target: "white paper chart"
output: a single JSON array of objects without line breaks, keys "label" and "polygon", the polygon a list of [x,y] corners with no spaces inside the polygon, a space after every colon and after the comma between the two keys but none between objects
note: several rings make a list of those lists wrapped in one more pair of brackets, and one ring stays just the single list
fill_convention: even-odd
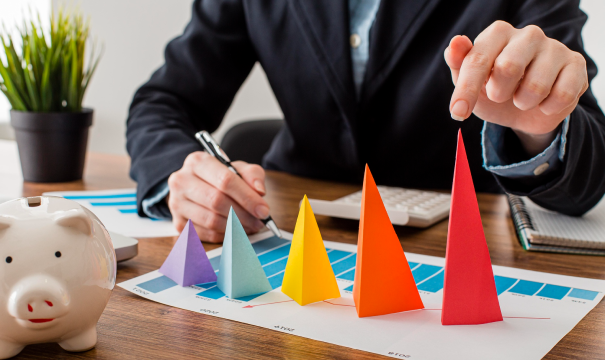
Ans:
[{"label": "white paper chart", "polygon": [[[432,359],[540,359],[591,310],[602,300],[605,290],[605,281],[557,275],[498,266],[494,266],[495,279],[504,321],[485,325],[442,326],[440,321],[443,283],[444,258],[407,253],[407,258],[426,309],[358,319],[351,294],[356,262],[356,246],[325,241],[328,255],[341,290],[341,298],[300,306],[280,291],[291,241],[276,238],[267,232],[251,238],[256,253],[273,288],[272,292],[240,299],[229,299],[212,283],[181,287],[168,278],[155,271],[119,284],[123,288],[148,299],[179,308],[254,325],[286,333],[397,358],[425,360]],[[218,272],[222,247],[208,252],[213,268]]]},{"label": "white paper chart", "polygon": [[125,236],[139,238],[144,238],[178,236],[178,233],[170,221],[152,219],[139,217],[137,213],[136,202],[136,193],[135,189],[120,189],[116,190],[84,191],[47,192],[43,195],[61,196],[79,203],[93,212],[101,220],[108,230],[112,231]]}]

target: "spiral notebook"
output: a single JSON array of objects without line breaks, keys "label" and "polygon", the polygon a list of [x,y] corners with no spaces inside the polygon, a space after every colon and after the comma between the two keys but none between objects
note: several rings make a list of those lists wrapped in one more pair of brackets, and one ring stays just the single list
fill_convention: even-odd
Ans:
[{"label": "spiral notebook", "polygon": [[537,205],[527,198],[508,194],[508,198],[512,216],[520,243],[526,250],[535,251],[597,255],[605,255],[605,200],[601,200],[594,208],[581,217],[574,217],[547,210]]}]

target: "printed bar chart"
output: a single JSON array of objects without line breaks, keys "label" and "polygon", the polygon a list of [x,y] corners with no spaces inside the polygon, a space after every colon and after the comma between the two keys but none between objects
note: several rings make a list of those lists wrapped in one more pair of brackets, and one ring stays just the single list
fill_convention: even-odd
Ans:
[{"label": "printed bar chart", "polygon": [[136,193],[132,192],[128,192],[130,193],[117,194],[99,195],[64,195],[63,197],[67,199],[74,200],[90,200],[109,199],[132,198],[136,198]]},{"label": "printed bar chart", "polygon": [[102,195],[65,195],[64,197],[67,199],[79,201],[88,201],[92,207],[112,207],[117,209],[120,213],[127,214],[137,214],[136,203],[136,193],[130,193],[121,193]]},{"label": "printed bar chart", "polygon": [[592,291],[587,290],[577,289],[574,288],[569,294],[568,296],[571,297],[579,299],[587,300],[591,301],[595,299],[598,294],[598,292]]},{"label": "printed bar chart", "polygon": [[[538,296],[555,300],[560,300],[567,297],[585,300],[594,300],[598,294],[598,292],[530,281],[494,275],[498,295],[508,292],[528,296]],[[282,283],[290,247],[290,242],[276,237],[257,242],[252,245],[257,255],[273,289],[279,288]],[[434,265],[409,262],[410,267],[419,290],[434,293],[443,290],[444,274],[443,267]],[[355,272],[356,253],[332,249],[327,249],[329,258],[334,272],[338,279],[353,281]],[[149,292],[156,293],[169,289],[178,284],[163,275],[155,279],[136,285]],[[215,285],[215,283],[195,285],[205,290],[196,295],[212,299],[219,299],[225,296]],[[220,261],[220,255],[210,258],[211,266],[218,272]],[[250,301],[263,294],[259,294],[237,300]],[[346,291],[353,291],[353,284],[342,289]]]},{"label": "printed bar chart", "polygon": [[138,285],[138,287],[153,293],[157,293],[168,289],[173,287],[177,285],[177,283],[165,276],[161,276],[159,277],[145,282]]},{"label": "printed bar chart", "polygon": [[337,276],[338,279],[342,279],[352,281],[354,281],[355,271],[355,269],[351,269]]},{"label": "printed bar chart", "polygon": [[331,250],[333,251],[328,250],[328,256],[331,264],[332,263],[333,263],[344,258],[345,257],[351,255],[351,253],[343,251],[337,250]]},{"label": "printed bar chart", "polygon": [[512,287],[518,280],[519,279],[515,279],[506,277],[499,276],[495,276],[495,282],[498,296],[504,292]]},{"label": "printed bar chart", "polygon": [[[403,312],[358,320],[352,293],[356,262],[356,249],[354,245],[326,242],[327,253],[340,290],[341,297],[301,306],[280,291],[289,253],[290,241],[274,238],[268,232],[251,237],[252,247],[259,258],[273,291],[230,300],[217,286],[216,282],[181,287],[157,271],[123,282],[119,286],[140,296],[168,305],[202,314],[224,318],[258,326],[295,335],[397,358],[404,354],[416,359],[444,359],[450,352],[462,349],[473,349],[460,354],[466,359],[473,360],[493,359],[505,360],[518,358],[518,347],[525,349],[524,358],[540,359],[604,297],[605,281],[556,275],[498,266],[492,267],[504,321],[481,326],[480,332],[476,326],[442,326],[440,320],[440,307],[443,299],[444,267],[445,259],[409,253],[405,255],[426,308],[425,311]],[[207,252],[214,270],[218,271],[220,263],[220,248]],[[400,286],[395,283],[386,283],[381,286]]]},{"label": "printed bar chart", "polygon": [[137,209],[135,208],[133,209],[118,209],[119,212],[123,214],[135,214],[137,213]]},{"label": "printed bar chart", "polygon": [[416,283],[420,283],[435,274],[439,271],[443,269],[442,267],[431,265],[422,264],[414,270],[412,270],[412,274]]},{"label": "printed bar chart", "polygon": [[531,281],[524,280],[520,280],[517,284],[507,291],[512,293],[526,295],[531,296],[538,292],[544,285],[543,283],[539,283]]},{"label": "printed bar chart", "polygon": [[428,279],[420,284],[417,285],[418,289],[418,290],[425,291],[433,293],[435,293],[442,289],[444,285],[444,271],[442,270],[434,276]]},{"label": "printed bar chart", "polygon": [[136,214],[137,212],[136,193],[132,192],[125,193],[120,193],[101,195],[63,195],[64,198],[71,200],[88,202],[93,207],[113,208],[123,214]]},{"label": "printed bar chart", "polygon": [[345,272],[347,272],[354,269],[357,259],[357,255],[353,253],[349,253],[347,256],[337,261],[332,263],[332,267],[335,275],[339,279],[339,275]]},{"label": "printed bar chart", "polygon": [[202,296],[208,298],[216,300],[221,298],[225,296],[225,295],[215,284],[215,286],[208,289],[204,291],[199,293],[198,296]]},{"label": "printed bar chart", "polygon": [[569,292],[572,288],[555,285],[547,284],[542,289],[537,295],[538,296],[559,300],[563,299]]},{"label": "printed bar chart", "polygon": [[114,207],[121,206],[136,206],[136,201],[122,201],[120,202],[91,202],[91,205],[94,206],[116,206]]}]

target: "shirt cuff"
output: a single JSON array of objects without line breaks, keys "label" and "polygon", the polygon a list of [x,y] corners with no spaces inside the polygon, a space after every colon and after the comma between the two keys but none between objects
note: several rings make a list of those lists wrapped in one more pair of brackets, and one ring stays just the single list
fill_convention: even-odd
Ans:
[{"label": "shirt cuff", "polygon": [[487,170],[499,176],[510,178],[519,178],[531,176],[545,175],[559,168],[564,159],[570,118],[569,115],[563,122],[561,129],[553,141],[543,152],[528,160],[515,163],[507,163],[504,142],[504,133],[508,128],[491,123],[485,122],[482,132],[482,136],[483,158],[484,162],[483,167]]},{"label": "shirt cuff", "polygon": [[169,189],[168,182],[164,181],[155,186],[150,192],[150,195],[142,201],[142,207],[143,211],[148,217],[156,219],[168,220],[172,220],[172,216],[166,203],[164,200],[169,193]]}]

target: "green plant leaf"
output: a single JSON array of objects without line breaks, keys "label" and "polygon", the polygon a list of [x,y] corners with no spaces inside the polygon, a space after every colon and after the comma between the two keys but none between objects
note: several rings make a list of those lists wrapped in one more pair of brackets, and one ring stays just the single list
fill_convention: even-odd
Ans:
[{"label": "green plant leaf", "polygon": [[11,91],[16,92],[16,95],[22,99],[28,109],[31,109],[31,105],[27,91],[24,78],[24,73],[22,67],[23,60],[17,55],[12,37],[8,36],[8,46],[4,41],[4,37],[1,38],[5,49],[5,53],[7,60],[7,71],[6,76],[3,77],[6,83],[10,79],[11,83],[13,86]]},{"label": "green plant leaf", "polygon": [[[25,22],[19,30],[18,42],[13,41],[11,33],[5,28],[0,32],[1,46],[0,51],[4,52],[6,62],[0,61],[0,90],[7,98],[14,110],[29,111],[81,111],[83,98],[102,55],[102,50],[97,56],[94,45],[85,64],[86,45],[90,40],[90,21],[78,13],[69,13],[62,8],[50,14],[50,26],[44,26],[39,14],[35,16],[30,9],[30,20]],[[20,42],[19,50],[14,46]]]}]

